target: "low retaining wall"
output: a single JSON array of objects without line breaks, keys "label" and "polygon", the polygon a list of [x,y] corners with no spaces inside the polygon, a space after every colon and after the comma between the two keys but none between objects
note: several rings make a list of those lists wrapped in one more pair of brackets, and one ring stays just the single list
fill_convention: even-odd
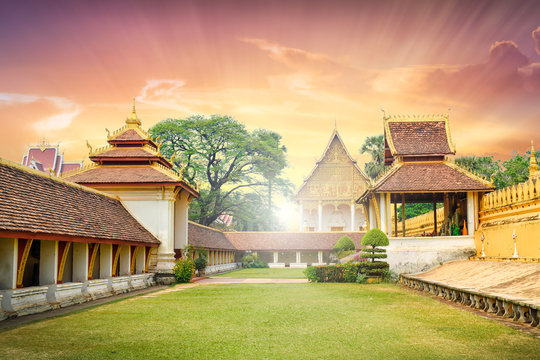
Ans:
[{"label": "low retaining wall", "polygon": [[55,284],[44,286],[37,286],[19,289],[7,290],[0,291],[0,320],[32,314],[94,300],[155,285],[154,274],[140,274],[129,276],[122,276],[106,279],[101,279],[91,280],[84,282],[74,282],[62,284]]},{"label": "low retaining wall", "polygon": [[468,289],[463,289],[450,286],[446,284],[442,284],[432,281],[417,278],[412,275],[400,275],[400,283],[417,290],[428,292],[439,297],[490,313],[507,318],[511,318],[515,321],[530,324],[533,328],[539,325],[539,305],[506,298],[501,296],[488,294],[475,291]]},{"label": "low retaining wall", "polygon": [[235,270],[241,267],[241,264],[237,263],[231,263],[227,264],[223,264],[217,265],[207,266],[205,270],[205,274],[208,275],[225,272]]},{"label": "low retaining wall", "polygon": [[409,273],[416,273],[428,270],[445,262],[462,259],[466,259],[475,254],[474,236],[425,237],[393,237],[389,238],[389,246],[386,247],[388,256],[387,262],[389,263],[390,270],[398,274]]}]

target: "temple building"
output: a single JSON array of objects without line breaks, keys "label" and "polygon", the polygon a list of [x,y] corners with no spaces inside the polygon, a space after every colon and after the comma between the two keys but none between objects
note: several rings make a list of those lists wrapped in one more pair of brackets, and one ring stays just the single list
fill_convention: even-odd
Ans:
[{"label": "temple building", "polygon": [[356,205],[355,201],[365,190],[369,181],[367,177],[358,166],[347,150],[337,130],[334,129],[322,156],[299,189],[295,197],[296,201],[299,206],[299,231],[363,231],[366,227],[366,217],[361,206]]},{"label": "temple building", "polygon": [[158,248],[155,272],[161,277],[161,282],[174,282],[173,271],[174,263],[188,243],[188,210],[191,200],[198,196],[198,191],[185,181],[180,174],[173,170],[172,159],[166,159],[160,152],[160,144],[156,143],[141,127],[141,122],[137,115],[133,104],[132,114],[126,119],[125,125],[112,133],[108,132],[107,140],[108,145],[94,149],[88,142],[90,160],[94,162],[89,166],[64,174],[64,179],[83,185],[94,188],[121,199],[134,216],[162,242]]},{"label": "temple building", "polygon": [[[433,203],[433,213],[434,235],[464,235],[473,234],[478,225],[478,213],[482,196],[485,192],[491,192],[494,188],[491,182],[455,164],[449,157],[455,155],[455,149],[451,139],[448,115],[424,116],[388,116],[384,115],[385,163],[388,167],[368,188],[358,199],[368,214],[368,223],[370,228],[379,228],[390,236],[406,235],[405,222],[401,222],[402,228],[398,228],[397,206],[401,204],[402,218],[407,203]],[[437,203],[444,203],[444,220],[441,228],[437,228]],[[394,206],[392,215],[392,203]]]},{"label": "temple building", "polygon": [[29,145],[27,153],[23,156],[22,163],[24,165],[37,170],[48,173],[52,173],[57,176],[60,176],[60,174],[78,169],[83,165],[82,162],[69,163],[64,161],[64,154],[59,152],[59,145],[51,145],[47,140],[43,139],[41,143],[36,145]]}]

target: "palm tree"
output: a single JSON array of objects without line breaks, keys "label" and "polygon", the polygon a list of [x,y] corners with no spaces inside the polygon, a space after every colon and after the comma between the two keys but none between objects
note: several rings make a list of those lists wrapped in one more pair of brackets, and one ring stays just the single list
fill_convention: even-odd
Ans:
[{"label": "palm tree", "polygon": [[360,153],[367,153],[371,156],[372,160],[366,163],[364,167],[364,171],[370,178],[374,179],[385,169],[384,162],[384,139],[382,134],[377,136],[373,136],[367,137],[364,143],[360,149]]}]

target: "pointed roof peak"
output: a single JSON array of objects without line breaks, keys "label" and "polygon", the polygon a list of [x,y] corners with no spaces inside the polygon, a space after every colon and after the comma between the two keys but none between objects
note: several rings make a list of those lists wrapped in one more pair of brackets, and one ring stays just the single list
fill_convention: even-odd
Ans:
[{"label": "pointed roof peak", "polygon": [[130,116],[126,118],[126,124],[130,127],[137,127],[141,125],[141,121],[140,120],[137,116],[135,106],[135,98],[133,98],[133,105],[132,112]]},{"label": "pointed roof peak", "polygon": [[529,169],[529,178],[536,178],[540,177],[540,175],[539,170],[538,172],[539,167],[537,163],[534,147],[533,140],[531,140],[531,153]]}]

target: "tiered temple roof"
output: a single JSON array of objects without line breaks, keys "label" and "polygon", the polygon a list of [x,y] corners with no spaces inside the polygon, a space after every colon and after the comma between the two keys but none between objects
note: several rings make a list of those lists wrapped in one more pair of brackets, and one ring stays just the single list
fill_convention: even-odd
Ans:
[{"label": "tiered temple roof", "polygon": [[12,237],[33,239],[90,242],[100,242],[152,246],[158,246],[161,242],[133,218],[129,212],[118,199],[93,189],[56,178],[35,170],[0,159],[0,237]]},{"label": "tiered temple roof", "polygon": [[448,159],[446,155],[455,155],[455,149],[450,136],[448,115],[438,115],[434,116],[384,116],[385,142],[385,164],[390,165],[369,187],[359,199],[358,203],[364,201],[373,193],[411,193],[420,194],[408,200],[424,201],[434,199],[429,193],[464,192],[472,191],[485,192],[493,190],[493,186],[491,182],[461,167]]},{"label": "tiered temple roof", "polygon": [[194,196],[198,196],[198,191],[189,185],[173,168],[173,159],[167,159],[160,153],[160,145],[153,140],[148,133],[141,128],[141,122],[136,113],[134,105],[131,115],[126,120],[126,125],[111,134],[108,130],[108,145],[95,149],[87,143],[90,150],[89,157],[94,164],[64,175],[65,179],[81,184],[92,186],[127,186],[131,185],[144,186],[179,186]]}]

